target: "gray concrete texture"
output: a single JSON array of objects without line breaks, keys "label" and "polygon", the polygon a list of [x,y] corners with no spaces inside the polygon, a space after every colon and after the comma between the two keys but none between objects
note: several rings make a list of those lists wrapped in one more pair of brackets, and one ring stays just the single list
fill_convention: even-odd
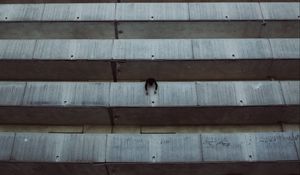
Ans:
[{"label": "gray concrete texture", "polygon": [[[165,81],[212,80],[267,80],[271,79],[288,80],[300,80],[299,63],[300,54],[299,49],[299,39],[280,39],[275,39],[127,39],[111,40],[107,39],[103,40],[66,40],[62,39],[56,40],[0,40],[0,80],[33,80],[48,81],[62,80],[72,81],[76,80],[83,81],[103,80],[108,81],[144,80],[150,77]],[[15,71],[16,68],[21,71]]]},{"label": "gray concrete texture", "polygon": [[81,124],[154,125],[229,124],[272,124],[280,122],[293,123],[299,123],[299,85],[299,81],[229,81],[225,82],[213,81],[207,82],[158,82],[158,91],[154,95],[154,88],[149,86],[149,95],[146,95],[143,82],[119,82],[115,83],[105,82],[6,82],[0,82],[0,94],[2,97],[0,100],[0,113],[1,123],[38,124]]}]

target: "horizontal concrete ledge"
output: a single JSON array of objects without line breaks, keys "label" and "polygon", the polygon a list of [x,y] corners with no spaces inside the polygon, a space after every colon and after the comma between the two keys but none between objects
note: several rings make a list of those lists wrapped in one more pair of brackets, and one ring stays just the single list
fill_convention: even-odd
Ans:
[{"label": "horizontal concrete ledge", "polygon": [[[286,3],[123,3],[61,4],[4,4],[0,5],[0,38],[5,39],[81,39],[92,38],[97,39],[126,38],[142,38],[146,39],[151,38],[217,38],[215,37],[224,38],[272,38],[298,38],[298,30],[299,14],[298,9],[299,3]],[[82,9],[90,9],[88,12]]]},{"label": "horizontal concrete ledge", "polygon": [[[5,4],[15,4],[38,3],[108,3],[106,2],[113,3],[117,3],[117,0],[0,0],[0,3]],[[170,2],[214,2],[283,2],[282,0],[119,0],[119,2],[163,2],[169,3]],[[298,0],[285,0],[284,2],[298,2]]]},{"label": "horizontal concrete ledge", "polygon": [[276,39],[167,39],[107,40],[0,40],[0,80],[7,80],[62,81],[73,81],[102,80],[107,81],[144,80],[150,77],[165,81],[220,80],[266,80],[270,79],[287,80],[300,80],[299,64],[300,65],[299,39]]},{"label": "horizontal concrete ledge", "polygon": [[280,122],[291,123],[299,123],[300,108],[299,107],[299,81],[251,81],[247,82],[158,82],[158,91],[155,95],[153,87],[149,87],[149,95],[145,94],[144,83],[122,83],[46,82],[0,82],[0,115],[1,123],[12,124],[101,124],[132,125],[184,125],[207,124],[272,124]]},{"label": "horizontal concrete ledge", "polygon": [[64,175],[70,175],[70,171],[74,175],[82,175],[82,171],[86,175],[142,175],[151,175],[155,174],[166,175],[187,175],[204,175],[216,173],[219,175],[239,174],[246,175],[264,175],[268,174],[277,175],[299,175],[299,161],[285,161],[281,162],[243,162],[205,163],[175,163],[161,164],[139,163],[128,163],[124,164],[118,163],[93,164],[89,163],[82,164],[76,163],[15,163],[0,162],[0,170],[3,174],[8,175],[24,174],[25,175],[51,175],[55,174]]},{"label": "horizontal concrete ledge", "polygon": [[300,132],[246,133],[222,134],[58,134],[36,133],[1,133],[0,135],[0,144],[2,149],[0,151],[0,160],[7,162],[31,162],[64,163],[148,163],[152,163],[156,164],[165,163],[201,163],[242,162],[268,162],[291,161],[299,161],[299,142]]},{"label": "horizontal concrete ledge", "polygon": [[[115,21],[160,21],[169,20],[173,21],[200,20],[283,20],[299,20],[299,13],[298,9],[299,3],[294,2],[278,3],[266,3],[262,2],[260,3],[93,3],[57,4],[0,4],[0,20],[3,21]],[[91,9],[88,11],[83,9]]]}]

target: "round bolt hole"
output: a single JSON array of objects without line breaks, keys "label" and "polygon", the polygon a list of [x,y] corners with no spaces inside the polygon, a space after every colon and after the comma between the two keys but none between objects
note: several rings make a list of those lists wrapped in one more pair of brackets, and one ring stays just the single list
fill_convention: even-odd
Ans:
[{"label": "round bolt hole", "polygon": [[5,17],[5,19],[8,19],[8,17]]},{"label": "round bolt hole", "polygon": [[297,17],[300,18],[300,16]]},{"label": "round bolt hole", "polygon": [[152,101],[152,105],[153,104],[156,102]]},{"label": "round bolt hole", "polygon": [[77,19],[80,19],[80,17],[77,17]]},{"label": "round bolt hole", "polygon": [[64,103],[67,103],[67,101],[64,101]]},{"label": "round bolt hole", "polygon": [[59,158],[58,154],[57,156],[56,154],[56,158]]},{"label": "round bolt hole", "polygon": [[71,58],[75,57],[73,56],[75,55],[70,55]]},{"label": "round bolt hole", "polygon": [[155,55],[151,55],[152,59],[154,56]]},{"label": "round bolt hole", "polygon": [[243,100],[240,100],[240,103],[243,103]]},{"label": "round bolt hole", "polygon": [[252,158],[252,155],[249,155],[249,158]]},{"label": "round bolt hole", "polygon": [[228,17],[229,16],[225,16],[226,20]]},{"label": "round bolt hole", "polygon": [[155,159],[157,157],[153,156],[152,155],[152,159]]},{"label": "round bolt hole", "polygon": [[118,33],[121,34],[124,32],[121,30],[119,30]]},{"label": "round bolt hole", "polygon": [[232,54],[232,57],[235,57],[235,54]]},{"label": "round bolt hole", "polygon": [[154,19],[154,16],[151,16],[151,19]]}]

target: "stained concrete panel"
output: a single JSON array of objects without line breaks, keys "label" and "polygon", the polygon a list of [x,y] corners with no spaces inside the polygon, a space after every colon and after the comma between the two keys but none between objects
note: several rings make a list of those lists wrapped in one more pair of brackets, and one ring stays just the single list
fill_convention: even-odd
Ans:
[{"label": "stained concrete panel", "polygon": [[159,39],[155,40],[114,40],[113,53],[113,58],[116,59],[140,60],[146,59],[149,60],[167,60],[165,59],[184,60],[193,59],[192,46],[191,40],[163,40]]},{"label": "stained concrete panel", "polygon": [[44,10],[44,4],[1,4],[0,7],[0,21],[28,21],[26,20],[34,21],[38,21],[42,19],[42,17]]},{"label": "stained concrete panel", "polygon": [[292,38],[288,39],[269,39],[272,50],[272,52],[274,59],[294,59],[299,60],[300,58],[300,39],[295,38]]},{"label": "stained concrete panel", "polygon": [[190,14],[190,19],[193,20],[262,20],[262,16],[259,5],[258,3],[191,3],[189,4]]},{"label": "stained concrete panel", "polygon": [[170,162],[198,162],[202,160],[200,140],[200,136],[196,134],[188,135],[189,134],[183,135],[140,135],[118,134],[114,134],[112,135],[108,135],[107,154],[107,162],[140,162],[138,163],[147,162],[157,163]]},{"label": "stained concrete panel", "polygon": [[238,103],[236,99],[236,92],[234,84],[227,82],[197,82],[197,89],[198,105],[201,106],[236,106]]},{"label": "stained concrete panel", "polygon": [[268,59],[272,58],[272,54],[268,39],[194,39],[193,42],[193,46],[194,58],[203,60],[208,59]]},{"label": "stained concrete panel", "polygon": [[18,133],[16,136],[14,147],[12,154],[12,159],[18,161],[22,161],[29,162],[27,161],[50,162],[105,162],[105,153],[106,135],[96,134],[98,135],[88,134],[51,134],[29,133]]},{"label": "stained concrete panel", "polygon": [[24,95],[26,84],[26,82],[0,82],[0,106],[8,106],[21,105]]},{"label": "stained concrete panel", "polygon": [[250,148],[249,147],[250,142],[249,140],[249,136],[246,134],[236,133],[238,134],[203,134],[201,135],[203,154],[203,161],[251,161],[253,157],[249,157]]},{"label": "stained concrete panel", "polygon": [[33,55],[36,42],[35,40],[0,40],[0,60],[8,60],[13,59],[18,60],[27,59],[29,60],[33,58]]},{"label": "stained concrete panel", "polygon": [[282,105],[285,103],[284,102],[279,82],[277,81],[268,81],[270,82],[264,81],[266,82],[260,81],[256,81],[248,82],[250,81],[246,82],[235,82],[236,96],[238,101],[240,105],[252,106],[267,105]]},{"label": "stained concrete panel", "polygon": [[113,40],[38,40],[36,46],[36,48],[34,54],[34,59],[63,60],[76,60],[80,59],[89,60],[94,60],[111,59],[112,47]]},{"label": "stained concrete panel", "polygon": [[264,20],[299,20],[299,16],[300,14],[299,9],[300,3],[294,2],[286,3],[282,2],[272,3],[267,3],[261,2],[263,3],[260,3],[261,10],[264,18]]},{"label": "stained concrete panel", "polygon": [[118,83],[113,83],[111,84],[110,95],[110,106],[127,106],[125,107],[134,106],[151,106],[151,101],[150,96],[146,95],[145,88],[144,90],[145,83],[135,83],[122,82]]},{"label": "stained concrete panel", "polygon": [[292,132],[287,132],[283,133],[256,133],[255,136],[255,144],[256,160],[262,161],[266,161],[287,160],[299,160],[298,157],[297,153]]},{"label": "stained concrete panel", "polygon": [[28,82],[27,85],[23,103],[23,105],[28,106],[71,106],[79,106],[83,107],[96,106],[100,107],[103,106],[108,106],[110,83],[89,83],[55,82],[42,83],[36,82]]},{"label": "stained concrete panel", "polygon": [[10,159],[11,154],[13,146],[14,139],[15,135],[14,133],[7,132],[5,133],[0,133],[0,161],[9,161]]},{"label": "stained concrete panel", "polygon": [[188,4],[186,3],[118,3],[116,9],[116,20],[121,21],[139,21],[144,20],[148,21],[155,20],[157,21],[162,20],[189,20],[189,11]]},{"label": "stained concrete panel", "polygon": [[288,105],[299,105],[300,103],[300,82],[298,81],[282,81],[280,82],[284,98],[285,103]]},{"label": "stained concrete panel", "polygon": [[115,18],[115,4],[113,3],[85,3],[87,4],[81,3],[83,4],[77,3],[79,4],[45,4],[45,9],[44,11],[42,20],[47,21],[110,21],[108,20],[113,21]]}]

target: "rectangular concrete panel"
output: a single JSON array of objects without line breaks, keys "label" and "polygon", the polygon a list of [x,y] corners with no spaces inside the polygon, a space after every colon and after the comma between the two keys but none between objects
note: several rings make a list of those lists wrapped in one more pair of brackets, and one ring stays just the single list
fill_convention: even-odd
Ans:
[{"label": "rectangular concrete panel", "polygon": [[184,60],[193,59],[193,53],[191,40],[114,40],[113,54],[113,58],[119,60],[144,60],[142,59],[151,60],[167,60],[171,59],[178,60]]},{"label": "rectangular concrete panel", "polygon": [[266,161],[275,160],[299,160],[292,132],[287,132],[285,133],[256,133],[255,136],[255,144],[256,160]]},{"label": "rectangular concrete panel", "polygon": [[293,132],[293,137],[295,144],[298,156],[299,161],[300,159],[300,132],[299,134],[300,130],[296,131]]},{"label": "rectangular concrete panel", "polygon": [[112,83],[111,90],[111,105],[114,106],[140,107],[145,106],[197,106],[197,98],[196,94],[195,83],[183,83],[183,82],[179,85],[175,83],[169,82],[161,82],[156,93],[154,93],[155,89],[154,84],[152,88],[149,84],[148,96],[145,87],[145,83]]},{"label": "rectangular concrete panel", "polygon": [[156,154],[155,158],[156,162],[198,162],[202,161],[202,153],[201,148],[202,148],[200,140],[200,135],[196,134],[174,134],[176,135],[168,134],[157,135],[153,135],[153,139],[155,142],[154,146],[152,143],[153,148],[156,152]]},{"label": "rectangular concrete panel", "polygon": [[198,105],[201,106],[233,106],[238,105],[238,103],[236,99],[236,90],[234,84],[227,82],[197,82],[197,89]]},{"label": "rectangular concrete panel", "polygon": [[107,162],[150,162],[154,163],[171,162],[198,162],[202,160],[200,141],[200,136],[196,134],[188,135],[132,135],[134,136],[123,134],[124,135],[119,135],[108,135],[108,143]]},{"label": "rectangular concrete panel", "polygon": [[0,105],[3,106],[7,106],[9,105],[14,106],[21,105],[24,96],[25,88],[27,83],[25,82],[0,82]]},{"label": "rectangular concrete panel", "polygon": [[119,135],[115,134],[117,135],[108,135],[107,142],[107,147],[106,162],[152,162],[152,156],[150,151],[150,147],[151,137],[150,135]]},{"label": "rectangular concrete panel", "polygon": [[108,106],[109,102],[108,103],[109,97],[109,91],[110,83],[67,83],[69,82],[44,83],[32,82],[27,84],[26,92],[25,93],[23,105],[28,106],[71,106]]},{"label": "rectangular concrete panel", "polygon": [[0,133],[0,161],[9,161],[10,159],[11,154],[13,146],[14,139],[15,135],[15,133],[5,132],[7,133]]},{"label": "rectangular concrete panel", "polygon": [[291,39],[269,39],[273,55],[274,59],[282,59],[286,60],[287,59],[297,59],[297,61],[300,57],[300,53],[299,49],[300,45],[300,39],[293,39],[289,38]]},{"label": "rectangular concrete panel", "polygon": [[149,21],[154,20],[158,21],[167,20],[173,21],[171,20],[189,20],[189,11],[188,4],[186,3],[159,3],[161,4],[155,3],[118,3],[116,8],[116,20],[121,21]]},{"label": "rectangular concrete panel", "polygon": [[43,4],[1,4],[0,7],[0,21],[25,21],[29,20],[34,21],[38,21],[42,19],[42,17],[44,10],[45,5]]},{"label": "rectangular concrete panel", "polygon": [[262,16],[259,5],[258,3],[189,3],[189,7],[190,17],[191,20],[261,20]]},{"label": "rectangular concrete panel", "polygon": [[284,101],[281,90],[279,82],[273,81],[266,82],[260,81],[255,81],[251,82],[235,82],[236,95],[238,103],[241,105],[253,106],[254,105],[284,105]]},{"label": "rectangular concrete panel", "polygon": [[[45,8],[42,19],[44,21],[110,21],[108,20],[113,21],[115,18],[115,8],[116,4],[112,3],[89,3],[83,4],[78,3],[76,4],[45,4]],[[85,10],[88,9],[90,10]]]},{"label": "rectangular concrete panel", "polygon": [[14,147],[12,155],[12,160],[18,161],[31,162],[70,162],[105,162],[105,153],[106,135],[80,134],[48,134],[20,133],[16,135]]},{"label": "rectangular concrete panel", "polygon": [[280,82],[284,98],[285,103],[288,105],[292,105],[299,104],[300,102],[300,82],[296,81],[282,81]]},{"label": "rectangular concrete panel", "polygon": [[299,20],[299,14],[300,16],[299,8],[298,8],[300,4],[299,1],[297,4],[296,2],[292,3],[293,2],[287,3],[282,2],[278,2],[276,3],[260,3],[261,10],[264,18],[264,20],[291,20],[291,19],[295,20]]},{"label": "rectangular concrete panel", "polygon": [[34,54],[34,59],[39,59],[44,60],[42,59],[51,60],[61,60],[59,59],[68,60],[74,60],[81,59],[92,60],[96,60],[111,59],[112,47],[113,41],[111,40],[38,40],[36,44],[36,48]]},{"label": "rectangular concrete panel", "polygon": [[134,83],[121,82],[117,83],[113,83],[111,84],[110,95],[110,105],[113,106],[122,106],[126,107],[131,106],[151,106],[151,101],[150,96],[146,95],[145,89],[144,88],[145,84],[143,83]]},{"label": "rectangular concrete panel", "polygon": [[206,59],[233,59],[268,59],[272,58],[272,51],[268,39],[195,39],[191,42],[193,42],[193,46],[194,58],[199,60]]},{"label": "rectangular concrete panel", "polygon": [[203,161],[251,161],[253,157],[249,157],[249,136],[246,134],[235,133],[237,134],[203,134],[201,135],[203,154]]},{"label": "rectangular concrete panel", "polygon": [[174,82],[162,82],[159,84],[159,88],[157,92],[157,101],[155,94],[152,100],[152,104],[156,106],[167,106],[165,107],[174,106],[196,106],[197,104],[197,99],[196,86],[194,82],[183,82],[179,84]]},{"label": "rectangular concrete panel", "polygon": [[22,60],[24,59],[29,60],[33,58],[34,50],[36,42],[35,40],[0,40],[0,60]]}]

